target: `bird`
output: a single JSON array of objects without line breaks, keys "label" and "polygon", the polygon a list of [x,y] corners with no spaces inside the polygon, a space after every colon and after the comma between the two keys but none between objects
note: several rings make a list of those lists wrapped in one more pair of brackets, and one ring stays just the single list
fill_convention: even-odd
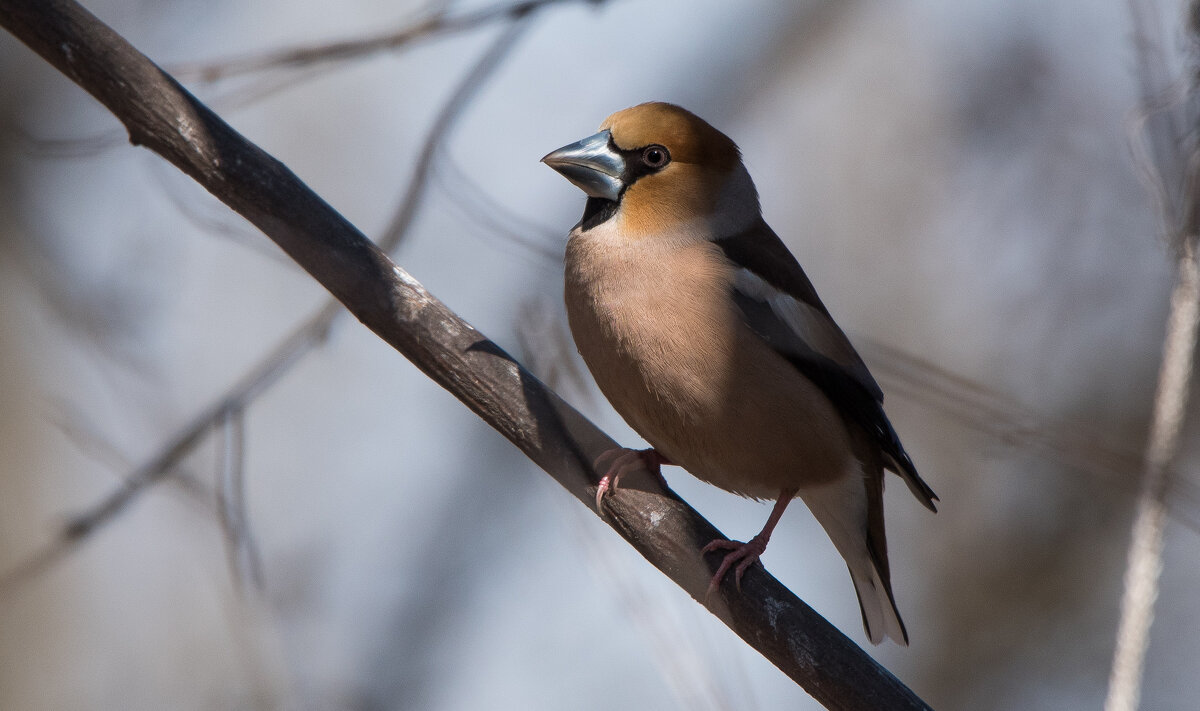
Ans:
[{"label": "bird", "polygon": [[621,475],[643,468],[662,478],[661,465],[677,465],[703,481],[742,496],[776,502],[762,530],[747,542],[718,539],[705,546],[702,553],[727,550],[709,584],[710,597],[732,568],[739,591],[743,573],[760,558],[787,505],[797,496],[805,502],[848,565],[868,640],[879,645],[886,637],[906,647],[909,639],[891,588],[883,513],[884,469],[897,473],[924,506],[935,512],[937,496],[919,475],[882,408],[883,392],[818,295],[800,264],[762,216],[757,191],[735,142],[701,118],[674,104],[649,101],[617,112],[605,119],[597,133],[547,154],[541,160],[587,194],[583,215],[568,235],[564,263],[564,295],[569,327],[578,350],[604,397],[651,448],[609,450],[596,458],[598,510],[614,492]]}]

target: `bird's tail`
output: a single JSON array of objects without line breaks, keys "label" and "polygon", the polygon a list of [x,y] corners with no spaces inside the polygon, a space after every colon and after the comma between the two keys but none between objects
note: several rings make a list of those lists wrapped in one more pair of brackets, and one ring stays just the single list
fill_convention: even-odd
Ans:
[{"label": "bird's tail", "polygon": [[801,490],[799,494],[826,531],[848,566],[859,602],[866,634],[873,644],[880,644],[886,636],[903,645],[909,644],[907,632],[896,606],[891,587],[882,506],[882,468],[868,466],[865,471],[854,471],[824,486]]},{"label": "bird's tail", "polygon": [[909,645],[907,631],[896,606],[886,568],[882,571],[872,557],[868,555],[851,562],[848,558],[847,562],[854,585],[859,604],[865,631],[872,644],[880,644],[885,637],[890,637],[897,643],[905,646]]}]

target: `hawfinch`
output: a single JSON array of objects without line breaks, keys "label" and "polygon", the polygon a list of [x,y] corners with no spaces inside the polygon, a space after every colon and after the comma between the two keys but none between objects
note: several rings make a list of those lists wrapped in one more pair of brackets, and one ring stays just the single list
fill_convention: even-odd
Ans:
[{"label": "hawfinch", "polygon": [[743,573],[762,553],[787,504],[797,495],[805,501],[849,566],[868,639],[877,645],[886,636],[904,645],[908,638],[891,590],[883,514],[883,469],[895,471],[924,505],[935,512],[935,494],[919,476],[882,408],[883,392],[821,301],[800,265],[761,216],[757,192],[733,141],[698,117],[671,103],[648,103],[617,112],[604,121],[598,133],[548,154],[542,160],[588,195],[582,219],[570,232],[565,258],[565,300],[570,327],[577,347],[605,397],[653,449],[607,451],[595,464],[604,473],[597,491],[597,506],[625,472],[675,463],[704,481],[743,496],[777,501],[763,529],[747,543],[715,539],[703,551],[728,550],[709,587],[710,595],[732,566],[738,586]]}]

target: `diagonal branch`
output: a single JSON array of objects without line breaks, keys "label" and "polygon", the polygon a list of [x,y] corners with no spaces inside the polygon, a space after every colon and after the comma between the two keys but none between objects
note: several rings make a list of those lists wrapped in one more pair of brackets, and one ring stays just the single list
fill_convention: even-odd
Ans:
[{"label": "diagonal branch", "polygon": [[[370,328],[517,446],[586,506],[594,497],[596,476],[588,462],[615,443],[549,390],[499,348],[437,300],[279,162],[250,143],[108,27],[70,0],[0,0],[0,24],[100,101],[126,125],[132,142],[160,154],[258,227]],[[755,568],[745,577],[740,595],[729,580],[705,607],[830,709],[924,709],[929,707],[892,675],[764,571]],[[645,557],[700,602],[715,562],[701,558],[699,546],[721,534],[684,502],[646,477],[631,481],[606,507],[606,521]]]},{"label": "diagonal branch", "polygon": [[[234,413],[243,410],[324,342],[337,319],[346,313],[341,303],[330,297],[244,376],[185,424],[160,451],[103,499],[67,523],[59,534],[26,561],[0,578],[0,590],[14,586],[31,576],[40,573],[83,543],[92,532],[116,518],[141,493],[175,472],[180,462],[204,441],[205,437]],[[532,15],[522,15],[503,32],[471,68],[436,117],[406,191],[393,218],[380,239],[380,247],[387,252],[394,251],[407,235],[432,175],[433,158],[470,101],[523,33],[526,23],[520,20]],[[227,535],[227,542],[238,540]]]}]

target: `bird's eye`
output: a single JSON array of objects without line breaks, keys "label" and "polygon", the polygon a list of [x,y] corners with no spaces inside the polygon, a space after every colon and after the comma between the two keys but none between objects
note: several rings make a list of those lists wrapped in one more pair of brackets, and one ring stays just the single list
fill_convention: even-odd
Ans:
[{"label": "bird's eye", "polygon": [[660,168],[666,165],[670,159],[670,155],[666,148],[660,145],[651,145],[643,150],[642,156],[642,160],[645,165],[651,168]]}]

